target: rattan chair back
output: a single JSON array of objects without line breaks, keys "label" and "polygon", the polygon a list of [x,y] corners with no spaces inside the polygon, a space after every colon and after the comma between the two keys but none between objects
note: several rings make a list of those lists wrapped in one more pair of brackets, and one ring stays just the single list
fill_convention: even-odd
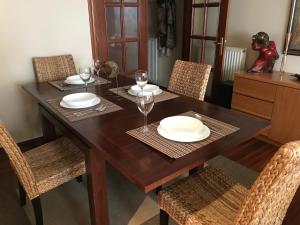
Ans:
[{"label": "rattan chair back", "polygon": [[236,225],[278,225],[282,223],[288,208],[300,184],[300,141],[289,143],[281,147],[273,157],[261,173],[250,189],[238,214]]},{"label": "rattan chair back", "polygon": [[32,60],[36,78],[37,82],[41,82],[58,80],[62,80],[66,78],[68,76],[76,74],[76,69],[74,61],[72,55],[59,55],[61,56],[41,57],[34,57]]},{"label": "rattan chair back", "polygon": [[18,146],[15,142],[6,128],[2,122],[0,120],[0,143],[6,153],[15,172],[18,177],[20,182],[25,190],[27,194],[30,199],[33,199],[39,196],[39,193],[35,179],[31,169],[23,154]]},{"label": "rattan chair back", "polygon": [[168,88],[171,91],[179,94],[197,99],[203,102],[205,94],[208,81],[211,69],[211,65],[202,64],[191,62],[177,60],[174,65]]}]

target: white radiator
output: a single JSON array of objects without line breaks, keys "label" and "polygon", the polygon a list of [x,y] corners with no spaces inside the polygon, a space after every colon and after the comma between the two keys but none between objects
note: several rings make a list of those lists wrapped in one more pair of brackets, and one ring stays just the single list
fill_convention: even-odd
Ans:
[{"label": "white radiator", "polygon": [[149,38],[148,41],[148,78],[150,82],[157,83],[158,81],[158,52],[157,43],[157,39],[153,38]]},{"label": "white radiator", "polygon": [[222,81],[230,80],[234,80],[234,73],[238,71],[242,71],[245,69],[245,65],[247,49],[246,48],[226,47],[225,50],[224,60],[222,76]]}]

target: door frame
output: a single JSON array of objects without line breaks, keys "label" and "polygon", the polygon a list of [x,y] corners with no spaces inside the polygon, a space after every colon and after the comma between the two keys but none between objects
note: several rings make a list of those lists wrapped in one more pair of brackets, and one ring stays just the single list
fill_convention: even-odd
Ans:
[{"label": "door frame", "polygon": [[[186,61],[189,61],[190,57],[190,42],[192,23],[192,8],[193,0],[184,0],[184,9],[183,28],[183,42],[182,47],[183,45],[182,54],[182,59]],[[185,46],[189,46],[188,48]]]},{"label": "door frame", "polygon": [[[105,34],[102,32],[107,29],[106,28],[105,20],[101,19],[99,19],[99,15],[105,15],[105,8],[100,6],[104,5],[104,0],[88,0],[89,19],[92,49],[93,59],[102,57],[107,60],[108,53],[107,49],[105,49],[102,45],[98,43],[106,43]],[[104,29],[97,29],[97,27],[104,27]]]},{"label": "door frame", "polygon": [[[220,82],[222,77],[222,73],[224,61],[224,55],[226,43],[227,30],[228,24],[228,15],[230,3],[230,0],[219,0],[221,1],[219,18],[218,35],[218,39],[217,41],[218,43],[223,42],[222,46],[218,44],[216,46],[216,54],[222,52],[222,54],[218,54],[218,58],[217,56],[215,60],[215,66],[216,64],[214,71],[214,77],[212,85],[212,100],[215,102],[217,100]],[[223,40],[220,39],[223,37]]]},{"label": "door frame", "polygon": [[[214,63],[214,67],[212,72],[214,73],[212,84],[212,90],[211,97],[210,101],[216,102],[218,94],[219,85],[221,80],[223,66],[224,60],[224,50],[226,41],[227,25],[229,8],[230,4],[230,0],[220,0],[220,4],[219,23],[218,29],[217,38],[209,37],[205,37],[205,40],[216,41],[216,55]],[[188,61],[190,60],[191,46],[192,28],[193,4],[193,0],[184,0],[184,16],[183,27],[184,25],[183,32],[183,44],[182,59]],[[223,45],[217,44],[222,41],[221,39],[223,36]],[[217,4],[215,3],[207,3],[210,4]]]}]

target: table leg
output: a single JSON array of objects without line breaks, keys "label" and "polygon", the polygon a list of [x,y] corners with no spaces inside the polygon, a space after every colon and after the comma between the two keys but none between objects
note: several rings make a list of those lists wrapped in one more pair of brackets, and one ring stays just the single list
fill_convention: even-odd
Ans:
[{"label": "table leg", "polygon": [[42,115],[41,121],[42,123],[42,129],[44,141],[45,143],[53,140],[56,139],[56,132],[55,127],[46,117]]},{"label": "table leg", "polygon": [[189,171],[189,176],[190,176],[198,172],[200,168],[201,167],[197,167],[192,169]]},{"label": "table leg", "polygon": [[89,201],[91,221],[91,225],[109,225],[109,215],[108,208],[107,193],[106,172],[105,161],[100,155],[99,150],[91,149],[87,151],[86,163],[87,171],[88,187]]},{"label": "table leg", "polygon": [[199,170],[204,168],[204,164],[202,165],[197,167],[190,170],[189,172],[189,176],[190,176],[198,172]]}]

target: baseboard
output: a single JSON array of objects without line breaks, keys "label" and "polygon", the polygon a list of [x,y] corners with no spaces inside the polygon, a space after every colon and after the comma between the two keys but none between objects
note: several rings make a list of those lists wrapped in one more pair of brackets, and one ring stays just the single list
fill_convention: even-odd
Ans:
[{"label": "baseboard", "polygon": [[266,136],[262,134],[261,135],[257,135],[255,138],[259,140],[263,141],[274,146],[280,147],[281,145],[282,147],[282,144],[273,140],[270,139]]}]

